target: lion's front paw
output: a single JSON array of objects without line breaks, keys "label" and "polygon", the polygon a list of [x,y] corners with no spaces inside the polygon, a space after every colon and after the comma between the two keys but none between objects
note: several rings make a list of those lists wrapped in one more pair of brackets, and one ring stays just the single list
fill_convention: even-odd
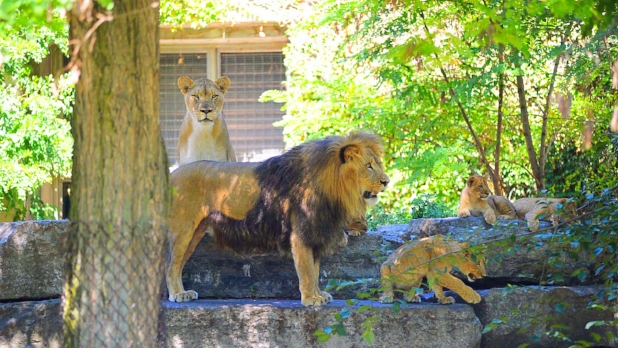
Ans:
[{"label": "lion's front paw", "polygon": [[484,215],[484,217],[485,221],[489,224],[494,224],[496,221],[496,217],[494,213],[492,212],[486,212]]},{"label": "lion's front paw", "polygon": [[462,210],[458,212],[458,216],[459,218],[463,218],[467,217],[471,215],[470,211],[466,210]]},{"label": "lion's front paw", "polygon": [[326,302],[326,303],[330,303],[333,299],[332,295],[329,293],[325,291],[319,291],[319,296],[327,301]]},{"label": "lion's front paw", "polygon": [[192,290],[187,290],[189,291],[184,291],[174,294],[170,294],[169,299],[169,301],[174,302],[187,302],[193,300],[197,300],[198,298],[198,294],[197,292]]},{"label": "lion's front paw", "polygon": [[470,297],[464,298],[465,301],[472,304],[476,304],[480,303],[482,298],[481,297],[478,293],[474,292],[473,294],[470,294]]},{"label": "lion's front paw", "polygon": [[364,234],[366,233],[361,231],[355,230],[348,230],[348,234],[351,236],[362,236],[360,235]]},{"label": "lion's front paw", "polygon": [[442,304],[453,304],[455,303],[455,299],[452,297],[448,296],[441,299],[439,299],[439,303]]},{"label": "lion's front paw", "polygon": [[384,295],[380,297],[379,300],[382,303],[387,303],[385,304],[392,303],[394,300],[394,296],[390,295]]},{"label": "lion's front paw", "polygon": [[421,298],[420,294],[416,293],[412,296],[411,297],[409,293],[405,293],[404,295],[404,299],[406,302],[413,303],[419,303],[421,302]]},{"label": "lion's front paw", "polygon": [[530,220],[532,221],[528,221],[528,227],[531,232],[534,232],[538,230],[540,226],[540,224],[539,220]]},{"label": "lion's front paw", "polygon": [[323,292],[328,295],[328,296],[317,293],[311,296],[307,296],[301,295],[301,303],[305,306],[320,306],[325,304],[329,302],[329,296],[331,301],[332,300],[332,296],[330,296],[330,294]]}]

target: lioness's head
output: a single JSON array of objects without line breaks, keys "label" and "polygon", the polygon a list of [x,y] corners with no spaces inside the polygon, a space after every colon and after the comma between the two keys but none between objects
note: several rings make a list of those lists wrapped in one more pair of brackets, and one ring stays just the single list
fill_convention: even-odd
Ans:
[{"label": "lioness's head", "polygon": [[461,243],[461,248],[464,249],[460,254],[462,257],[457,259],[455,263],[459,271],[464,274],[467,278],[469,282],[473,282],[486,276],[485,258],[480,255],[475,255],[469,250],[464,250],[471,246],[467,243]]},{"label": "lioness's head", "polygon": [[472,197],[478,198],[485,201],[490,194],[491,196],[491,192],[485,176],[473,175],[467,181],[468,191]]},{"label": "lioness's head", "polygon": [[178,80],[178,86],[185,97],[185,102],[187,110],[195,117],[198,122],[206,121],[213,122],[221,113],[224,102],[224,95],[230,86],[231,82],[229,78],[224,76],[219,78],[214,82],[208,79],[199,79],[194,81],[188,77],[180,77]]},{"label": "lioness's head", "polygon": [[349,175],[351,180],[354,176],[358,184],[359,193],[363,198],[366,204],[371,205],[375,205],[378,200],[378,193],[383,192],[390,180],[384,171],[381,159],[383,153],[383,149],[380,138],[375,135],[366,133],[357,133],[349,136],[348,140],[350,144],[346,144],[341,148],[340,157],[345,168],[344,175]]}]

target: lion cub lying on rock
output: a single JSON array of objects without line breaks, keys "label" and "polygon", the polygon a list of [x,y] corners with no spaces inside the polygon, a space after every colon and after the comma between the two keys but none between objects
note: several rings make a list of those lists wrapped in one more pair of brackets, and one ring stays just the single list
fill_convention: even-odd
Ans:
[{"label": "lion cub lying on rock", "polygon": [[[528,227],[532,232],[537,231],[540,225],[539,219],[546,220],[550,220],[555,227],[558,223],[559,218],[562,218],[576,215],[576,208],[573,202],[567,204],[568,198],[553,198],[539,197],[537,198],[521,198],[516,200],[513,204],[518,217],[527,221]],[[558,205],[561,205],[561,209],[558,209]]]},{"label": "lion cub lying on rock", "polygon": [[451,270],[455,269],[466,275],[470,282],[485,277],[486,273],[484,259],[480,257],[475,263],[470,252],[463,249],[470,248],[469,244],[450,240],[441,235],[437,235],[433,237],[423,238],[415,242],[403,245],[391,254],[381,267],[381,280],[384,290],[379,300],[384,303],[390,303],[394,301],[394,289],[406,290],[403,295],[405,302],[421,302],[418,294],[410,295],[411,289],[420,287],[423,277],[427,277],[427,282],[434,292],[435,296],[441,304],[451,304],[455,302],[454,297],[444,297],[443,286],[460,295],[467,303],[479,303],[481,299],[480,295],[457,278],[450,274]]},{"label": "lion cub lying on rock", "polygon": [[467,181],[466,187],[461,192],[459,209],[458,213],[458,217],[462,218],[470,216],[483,216],[487,223],[492,224],[496,223],[496,218],[503,219],[517,219],[514,205],[506,198],[501,196],[492,196],[489,188],[486,177],[475,175],[470,177]]}]

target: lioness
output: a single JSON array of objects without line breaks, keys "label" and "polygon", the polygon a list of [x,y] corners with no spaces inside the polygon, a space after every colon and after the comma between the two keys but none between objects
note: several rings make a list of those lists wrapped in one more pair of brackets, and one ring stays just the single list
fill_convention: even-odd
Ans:
[{"label": "lioness", "polygon": [[486,276],[485,263],[483,258],[479,256],[477,260],[473,261],[470,252],[463,249],[470,248],[469,244],[450,240],[441,235],[436,235],[408,244],[404,244],[391,254],[381,267],[381,281],[384,288],[380,301],[384,303],[390,303],[394,301],[394,289],[406,290],[403,295],[405,302],[421,302],[420,295],[416,293],[412,296],[409,291],[420,286],[423,278],[427,277],[428,283],[434,292],[435,296],[440,304],[450,304],[455,303],[454,297],[444,297],[443,286],[459,294],[467,303],[479,303],[481,299],[480,295],[457,278],[450,274],[451,270],[456,269],[465,275],[470,282]]},{"label": "lioness", "polygon": [[230,79],[224,76],[214,81],[207,79],[199,79],[194,81],[188,77],[179,77],[178,86],[184,96],[186,108],[186,113],[181,126],[177,146],[180,166],[199,160],[210,160],[236,162],[236,158],[230,140],[226,124],[221,112],[223,107],[225,94],[231,83]]},{"label": "lioness", "polygon": [[367,204],[376,204],[378,194],[384,190],[390,180],[383,170],[381,159],[383,152],[382,142],[378,136],[366,133],[353,133],[346,137],[334,136],[301,144],[282,154],[260,163],[239,163],[199,161],[181,166],[171,174],[171,183],[176,192],[172,205],[169,241],[171,259],[165,272],[170,301],[182,302],[197,299],[198,295],[195,291],[184,289],[181,279],[182,269],[205,233],[212,235],[219,246],[227,247],[244,254],[278,252],[292,255],[299,279],[302,304],[306,306],[322,305],[332,300],[332,296],[318,288],[320,259],[338,249],[342,241],[342,231],[350,221],[364,213]]},{"label": "lioness", "polygon": [[515,210],[512,203],[507,198],[500,196],[492,196],[485,176],[473,175],[467,180],[466,187],[461,191],[458,217],[463,218],[469,216],[483,216],[487,223],[492,224],[496,223],[496,218],[503,219],[516,219]]}]

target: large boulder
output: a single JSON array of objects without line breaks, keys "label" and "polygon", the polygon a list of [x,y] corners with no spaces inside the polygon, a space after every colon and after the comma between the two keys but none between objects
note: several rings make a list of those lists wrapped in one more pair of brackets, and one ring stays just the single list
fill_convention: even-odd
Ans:
[{"label": "large boulder", "polygon": [[[345,301],[336,301],[320,308],[304,308],[299,301],[231,300],[199,300],[187,303],[162,302],[163,316],[159,339],[159,347],[284,347],[288,348],[317,346],[317,338],[314,333],[336,323],[334,316],[345,308]],[[349,318],[343,320],[347,336],[334,336],[326,343],[319,346],[340,348],[353,347],[445,347],[471,348],[480,346],[482,327],[471,306],[460,304],[445,306],[432,304],[410,305],[396,313],[390,306],[373,303],[360,303],[356,306],[368,304],[372,309],[357,313],[353,307]],[[19,348],[23,347],[44,348],[62,347],[63,337],[60,300],[0,304],[0,348]],[[361,324],[369,317],[377,319],[374,325],[375,343],[371,346],[362,339]]]},{"label": "large boulder", "polygon": [[[318,345],[314,332],[336,323],[334,316],[345,307],[345,302],[339,300],[318,309],[304,307],[297,301],[202,300],[189,303],[164,303],[167,333],[160,341],[170,347],[273,347],[300,348],[317,346],[342,348],[351,347],[459,347],[478,347],[481,339],[481,325],[470,306],[459,304],[448,306],[425,304],[408,306],[395,313],[390,306],[374,303],[360,303],[359,305],[369,304],[373,310],[367,310],[357,314],[353,307],[349,318],[343,320],[347,336],[333,336],[328,342]],[[361,324],[369,317],[377,319],[374,326],[375,343],[371,345],[362,340]]]},{"label": "large boulder", "polygon": [[61,221],[35,221],[8,223],[0,223],[0,300],[33,299],[46,299],[61,296],[64,274],[65,243],[68,233],[68,220]]},{"label": "large boulder", "polygon": [[[278,298],[299,299],[298,278],[292,259],[273,256],[242,257],[232,252],[220,250],[206,238],[198,246],[183,270],[183,281],[185,288],[197,291],[201,298]],[[320,284],[323,289],[329,280],[353,280],[378,277],[381,261],[379,257],[384,255],[383,237],[375,232],[361,237],[350,237],[347,246],[331,256],[325,258],[321,261]],[[376,284],[374,279],[358,285],[346,287],[338,291],[332,290],[333,296],[344,299],[354,297],[357,291],[363,291]]]},{"label": "large boulder", "polygon": [[[546,242],[550,238],[551,234],[541,233],[530,235],[526,222],[521,220],[500,220],[493,226],[486,223],[482,217],[468,217],[466,218],[416,219],[410,221],[405,232],[401,231],[397,237],[405,241],[431,236],[438,234],[449,235],[456,239],[468,241],[474,244],[483,243],[487,245],[487,271],[488,277],[474,286],[486,288],[494,286],[502,286],[508,283],[513,284],[537,284],[542,276],[552,272],[558,272],[564,275],[565,285],[582,285],[581,281],[572,275],[574,270],[587,266],[581,261],[575,261],[566,255],[560,269],[553,269],[545,263],[547,256],[552,250]],[[516,248],[505,249],[506,244],[513,245],[512,238],[521,241],[524,236],[532,239],[536,242]],[[550,222],[540,221],[541,228],[550,227]],[[595,280],[588,276],[585,284],[592,284]],[[589,259],[587,254],[580,254],[579,260]]]},{"label": "large boulder", "polygon": [[[540,348],[565,347],[569,346],[578,340],[584,340],[590,342],[596,342],[595,346],[608,346],[615,347],[617,342],[607,341],[606,332],[612,333],[613,337],[618,337],[617,327],[613,324],[586,329],[586,324],[593,321],[614,321],[614,314],[612,310],[598,310],[588,309],[589,303],[593,300],[598,288],[591,286],[581,287],[524,287],[506,291],[502,289],[493,289],[480,292],[483,298],[481,303],[475,306],[475,311],[485,328],[493,322],[495,327],[483,335],[482,347],[516,348],[523,344],[528,342],[528,348],[536,347]],[[593,337],[592,333],[600,335],[601,341],[597,343]],[[563,340],[562,337],[567,337],[569,341]]]},{"label": "large boulder", "polygon": [[[321,261],[320,286],[325,287],[328,281],[347,281],[364,280],[359,284],[330,290],[334,297],[342,299],[357,297],[357,292],[365,292],[371,288],[377,288],[379,277],[379,268],[388,253],[407,241],[438,233],[449,234],[457,238],[480,242],[524,232],[528,229],[520,222],[502,221],[493,227],[483,223],[482,219],[470,217],[463,219],[454,218],[413,220],[407,225],[395,225],[383,226],[360,237],[349,237],[348,246]],[[61,296],[64,273],[65,242],[70,224],[66,220],[11,223],[0,223],[0,300],[41,299],[53,298]],[[184,269],[183,280],[186,288],[196,290],[202,298],[281,298],[300,299],[297,276],[292,259],[273,256],[242,257],[228,251],[221,251],[205,238],[197,247]],[[488,254],[488,278],[473,284],[476,288],[486,288],[511,284],[536,284],[542,273],[547,271],[539,260],[545,259],[546,248],[520,249],[505,254],[502,249],[489,246]],[[580,266],[573,262],[564,262],[563,273]],[[572,284],[578,282],[566,278]]]}]

